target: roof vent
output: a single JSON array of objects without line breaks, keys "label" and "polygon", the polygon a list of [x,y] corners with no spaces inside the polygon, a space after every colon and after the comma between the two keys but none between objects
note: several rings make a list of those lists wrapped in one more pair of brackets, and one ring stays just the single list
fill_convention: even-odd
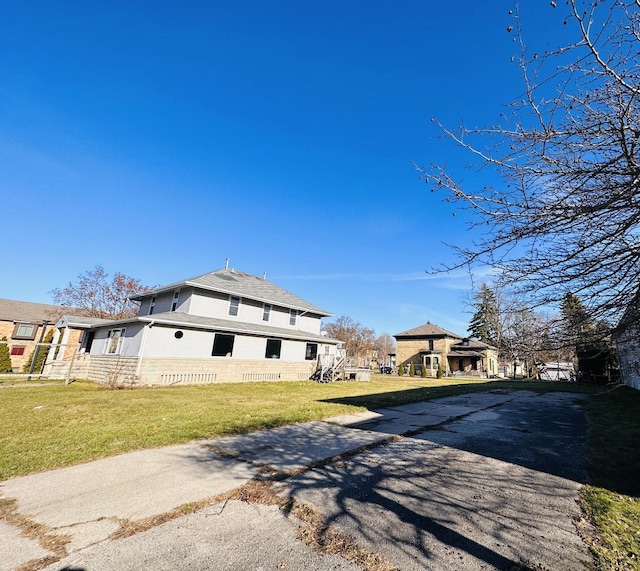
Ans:
[{"label": "roof vent", "polygon": [[230,259],[228,258],[226,258],[225,267],[225,269],[229,269],[229,265]]}]

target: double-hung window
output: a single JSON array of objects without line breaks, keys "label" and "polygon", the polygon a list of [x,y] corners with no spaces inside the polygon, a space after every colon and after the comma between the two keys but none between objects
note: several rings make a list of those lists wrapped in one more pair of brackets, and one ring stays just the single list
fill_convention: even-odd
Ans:
[{"label": "double-hung window", "polygon": [[156,297],[155,295],[151,297],[149,308],[149,315],[153,314],[154,312],[156,301]]},{"label": "double-hung window", "polygon": [[268,322],[270,318],[271,305],[269,304],[264,304],[263,309],[263,315],[262,320],[266,322]]},{"label": "double-hung window", "polygon": [[174,293],[171,307],[171,311],[174,312],[176,311],[178,305],[180,294],[180,290],[178,289],[174,291]]},{"label": "double-hung window", "polygon": [[229,310],[228,314],[231,316],[237,316],[239,311],[240,299],[240,298],[235,296],[231,296],[229,302]]},{"label": "double-hung window", "polygon": [[298,314],[297,310],[293,309],[290,309],[290,311],[289,324],[292,326],[296,326],[297,322],[297,318]]},{"label": "double-hung window", "polygon": [[104,351],[108,354],[120,354],[121,352],[126,328],[115,329],[109,330],[107,338],[106,351]]}]

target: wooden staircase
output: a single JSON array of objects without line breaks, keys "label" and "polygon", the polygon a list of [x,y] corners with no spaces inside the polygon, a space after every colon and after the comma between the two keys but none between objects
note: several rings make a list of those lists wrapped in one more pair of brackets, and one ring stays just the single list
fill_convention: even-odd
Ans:
[{"label": "wooden staircase", "polygon": [[311,376],[311,380],[315,380],[321,383],[326,383],[344,379],[345,364],[346,358],[346,352],[343,350],[338,350],[337,355],[319,355],[316,371]]}]

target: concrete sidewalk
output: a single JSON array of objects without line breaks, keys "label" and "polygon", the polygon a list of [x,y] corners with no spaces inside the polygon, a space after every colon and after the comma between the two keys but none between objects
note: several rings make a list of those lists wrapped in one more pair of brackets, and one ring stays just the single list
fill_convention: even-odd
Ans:
[{"label": "concrete sidewalk", "polygon": [[[521,401],[532,401],[541,395],[519,391],[513,393],[491,392],[466,395],[337,417],[321,422],[309,422],[239,436],[129,453],[68,468],[17,478],[0,483],[0,498],[15,501],[15,514],[22,522],[21,527],[0,521],[0,571],[9,571],[30,562],[34,566],[61,559],[47,569],[173,569],[177,563],[166,560],[167,542],[173,542],[172,553],[183,553],[183,564],[200,569],[288,568],[293,569],[356,569],[339,557],[319,554],[295,541],[296,521],[286,517],[275,507],[259,506],[252,510],[233,502],[222,506],[218,503],[193,514],[183,516],[121,541],[108,538],[124,525],[164,514],[182,506],[213,498],[249,482],[262,467],[283,474],[297,474],[306,467],[319,465],[334,456],[388,444],[398,435],[407,434],[428,440],[420,431],[435,435],[428,448],[441,450],[433,458],[443,454],[441,442],[452,446],[456,433],[460,439],[472,424],[480,432],[497,423],[496,430],[507,430],[500,423],[503,419],[492,410]],[[44,538],[30,539],[20,532],[31,523],[46,526],[46,536],[70,536],[63,552],[51,550]],[[291,478],[293,494],[322,506],[322,490],[314,484],[315,493],[301,491],[299,481],[322,480],[320,468],[317,477]],[[472,419],[452,432],[446,427],[465,419]],[[385,462],[393,464],[394,460],[388,456],[396,448],[384,446],[378,450],[388,450]],[[571,395],[564,403],[572,403],[581,395]],[[569,498],[577,485],[567,487]],[[283,547],[281,538],[288,538],[288,548]]]}]

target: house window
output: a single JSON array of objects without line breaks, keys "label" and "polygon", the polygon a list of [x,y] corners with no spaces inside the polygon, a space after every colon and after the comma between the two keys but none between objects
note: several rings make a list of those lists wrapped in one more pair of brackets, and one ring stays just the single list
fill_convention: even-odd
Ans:
[{"label": "house window", "polygon": [[10,354],[13,356],[19,356],[24,355],[25,347],[26,346],[13,346],[11,349]]},{"label": "house window", "polygon": [[318,344],[316,343],[307,343],[306,345],[305,360],[314,360],[317,358],[318,350]]},{"label": "house window", "polygon": [[235,337],[234,335],[228,334],[216,333],[214,336],[214,340],[212,352],[212,356],[224,357],[225,356],[231,357],[232,355]]},{"label": "house window", "polygon": [[171,307],[171,311],[174,312],[176,311],[179,299],[180,294],[180,290],[179,289],[174,291],[174,293]]},{"label": "house window", "polygon": [[153,314],[154,312],[156,301],[156,297],[155,295],[151,297],[149,309],[149,315]]},{"label": "house window", "polygon": [[231,316],[237,316],[239,311],[240,299],[239,297],[232,296],[230,297],[229,308],[229,313],[227,313]]},{"label": "house window", "polygon": [[428,339],[428,347],[429,351],[433,351],[434,349],[434,340],[430,339],[429,341]]},{"label": "house window", "polygon": [[431,368],[431,358],[429,357],[425,357],[425,365],[427,368]]},{"label": "house window", "polygon": [[35,339],[36,334],[38,326],[39,325],[27,323],[16,323],[12,335],[12,339],[31,340]]},{"label": "house window", "polygon": [[291,326],[295,326],[297,322],[297,316],[298,314],[297,310],[293,309],[291,309],[290,312],[290,316],[289,323]]},{"label": "house window", "polygon": [[115,329],[109,330],[107,338],[106,353],[109,354],[120,354],[126,328],[119,329]]},{"label": "house window", "polygon": [[280,359],[282,341],[278,339],[267,339],[265,355],[265,358]]},{"label": "house window", "polygon": [[263,321],[268,322],[270,317],[271,305],[269,304],[264,304],[263,311]]}]

